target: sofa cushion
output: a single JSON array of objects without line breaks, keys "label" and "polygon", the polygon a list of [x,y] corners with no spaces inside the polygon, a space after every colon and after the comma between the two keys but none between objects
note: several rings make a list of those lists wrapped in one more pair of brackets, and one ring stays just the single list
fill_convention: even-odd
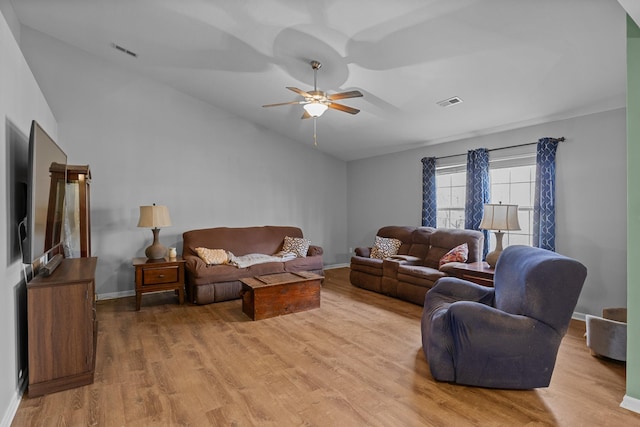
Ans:
[{"label": "sofa cushion", "polygon": [[379,229],[376,235],[381,237],[388,238],[392,238],[400,240],[401,244],[397,252],[399,254],[408,254],[412,243],[412,237],[415,227],[409,226],[386,226]]},{"label": "sofa cushion", "polygon": [[419,258],[422,260],[426,257],[430,246],[430,238],[431,234],[435,231],[435,228],[427,227],[419,227],[414,230],[411,236],[411,244],[409,249],[408,254]]},{"label": "sofa cushion", "polygon": [[446,274],[436,269],[422,266],[400,265],[398,268],[397,276],[399,281],[405,282],[420,286],[431,287],[438,279],[446,276]]},{"label": "sofa cushion", "polygon": [[399,249],[403,242],[394,238],[388,238],[377,236],[375,238],[375,243],[371,251],[371,258],[383,259],[397,254]]},{"label": "sofa cushion", "polygon": [[464,244],[459,245],[447,252],[444,256],[440,258],[439,263],[439,269],[445,264],[453,262],[466,262],[468,258],[468,247],[467,243],[462,243]]},{"label": "sofa cushion", "polygon": [[464,243],[468,243],[468,262],[476,262],[481,260],[482,246],[484,243],[484,237],[482,233],[474,230],[460,229],[437,229],[430,235],[430,248],[424,261],[424,265],[435,269],[439,269],[439,262],[442,257],[453,248]]},{"label": "sofa cushion", "polygon": [[287,252],[296,254],[297,257],[306,257],[309,249],[310,243],[308,239],[286,236],[285,236],[283,245],[282,252]]}]

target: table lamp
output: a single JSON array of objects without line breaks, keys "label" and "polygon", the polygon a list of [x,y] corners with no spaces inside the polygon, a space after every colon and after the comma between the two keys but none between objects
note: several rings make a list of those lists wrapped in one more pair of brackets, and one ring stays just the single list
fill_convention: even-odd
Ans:
[{"label": "table lamp", "polygon": [[161,227],[171,226],[171,221],[169,215],[168,208],[165,206],[157,206],[154,204],[151,206],[140,206],[140,215],[137,227],[151,228],[153,233],[153,244],[146,248],[145,253],[146,257],[151,260],[163,259],[167,253],[167,248],[159,243],[159,232]]},{"label": "table lamp", "polygon": [[496,246],[495,250],[489,253],[486,258],[486,262],[493,268],[494,268],[503,249],[502,243],[504,231],[521,230],[518,220],[518,205],[514,205],[502,204],[501,202],[498,204],[485,204],[484,207],[483,217],[479,229],[494,231],[496,238]]}]

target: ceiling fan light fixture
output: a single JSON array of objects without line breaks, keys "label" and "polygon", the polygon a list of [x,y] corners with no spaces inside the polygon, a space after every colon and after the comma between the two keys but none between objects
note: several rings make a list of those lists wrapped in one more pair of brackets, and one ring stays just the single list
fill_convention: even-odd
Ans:
[{"label": "ceiling fan light fixture", "polygon": [[315,117],[313,118],[320,117],[328,108],[328,106],[322,103],[315,101],[316,102],[311,102],[304,105],[303,107],[311,117]]}]

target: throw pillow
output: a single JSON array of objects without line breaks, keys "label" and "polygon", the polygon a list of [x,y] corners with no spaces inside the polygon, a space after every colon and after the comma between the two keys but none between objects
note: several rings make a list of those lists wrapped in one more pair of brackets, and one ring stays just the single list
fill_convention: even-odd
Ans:
[{"label": "throw pillow", "polygon": [[468,246],[466,242],[454,248],[445,254],[439,261],[439,267],[442,267],[444,264],[452,262],[466,262],[468,258]]},{"label": "throw pillow", "polygon": [[382,259],[396,255],[402,243],[400,240],[393,238],[387,238],[376,236],[374,246],[371,251],[370,257],[373,258]]},{"label": "throw pillow", "polygon": [[202,247],[198,247],[194,249],[198,255],[206,264],[210,265],[229,264],[229,257],[226,251],[222,249],[211,249]]},{"label": "throw pillow", "polygon": [[286,252],[295,253],[297,257],[306,257],[311,242],[307,239],[301,238],[296,238],[285,236],[283,245],[282,252]]}]

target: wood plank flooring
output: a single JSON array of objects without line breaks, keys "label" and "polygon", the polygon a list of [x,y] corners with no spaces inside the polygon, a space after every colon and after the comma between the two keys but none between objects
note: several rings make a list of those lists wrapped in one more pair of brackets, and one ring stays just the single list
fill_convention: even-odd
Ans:
[{"label": "wood plank flooring", "polygon": [[426,426],[621,426],[640,425],[640,415],[618,407],[625,393],[625,364],[593,358],[584,344],[584,322],[574,321],[562,344],[552,380],[549,388],[523,391],[491,390],[436,382],[431,377],[421,349],[420,320],[422,307],[352,287],[348,280],[348,268],[327,270],[319,309],[253,322],[241,310],[241,299],[202,306],[176,304],[176,297],[170,293],[144,295],[141,311],[135,312],[133,298],[98,302],[99,335],[95,384],[36,398],[23,397],[12,426]]}]

